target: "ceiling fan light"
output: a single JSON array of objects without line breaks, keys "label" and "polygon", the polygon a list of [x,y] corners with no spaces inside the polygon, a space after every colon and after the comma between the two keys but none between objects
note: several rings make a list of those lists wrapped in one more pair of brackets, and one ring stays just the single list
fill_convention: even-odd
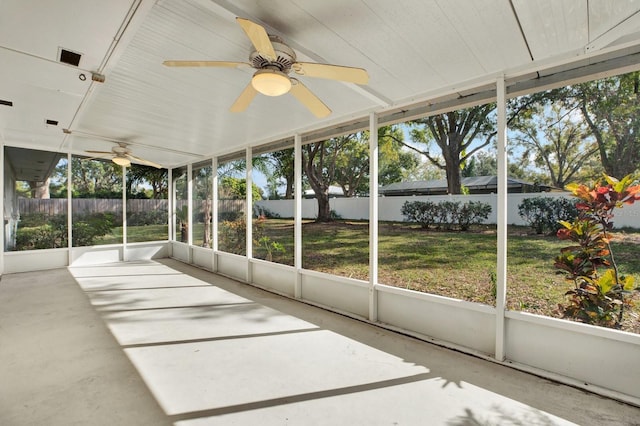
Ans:
[{"label": "ceiling fan light", "polygon": [[124,157],[115,156],[112,160],[115,164],[125,167],[129,167],[131,164],[130,160]]},{"label": "ceiling fan light", "polygon": [[288,92],[291,88],[291,81],[287,75],[277,70],[266,69],[256,71],[251,81],[253,87],[259,92],[267,96],[279,96]]}]

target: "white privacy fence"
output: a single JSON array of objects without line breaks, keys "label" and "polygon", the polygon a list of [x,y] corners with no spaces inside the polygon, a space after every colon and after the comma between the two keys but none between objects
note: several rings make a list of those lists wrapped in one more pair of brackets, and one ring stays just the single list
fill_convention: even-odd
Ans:
[{"label": "white privacy fence", "polygon": [[[411,196],[383,197],[378,198],[379,221],[401,221],[406,220],[401,213],[402,205],[408,201],[428,201],[432,202],[453,201],[463,202],[478,201],[491,205],[492,210],[485,224],[497,224],[497,194],[479,194],[474,195]],[[343,219],[360,220],[369,220],[369,197],[360,198],[334,198],[330,200],[331,209]],[[571,199],[575,199],[570,193],[563,192],[559,193],[538,193],[508,194],[507,207],[507,223],[514,225],[526,225],[518,213],[518,207],[524,199],[537,197],[554,198],[565,197]],[[636,203],[614,211],[614,220],[615,227],[627,227],[640,228],[640,203]],[[265,209],[284,218],[291,218],[294,214],[294,200],[259,200],[255,204],[258,209]],[[317,217],[317,199],[302,199],[302,219],[313,219]]]}]

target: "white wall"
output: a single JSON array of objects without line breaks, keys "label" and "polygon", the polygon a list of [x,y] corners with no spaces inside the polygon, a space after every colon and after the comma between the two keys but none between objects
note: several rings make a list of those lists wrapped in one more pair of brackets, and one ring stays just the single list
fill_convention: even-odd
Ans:
[{"label": "white wall", "polygon": [[[635,404],[640,405],[640,389],[637,385],[637,360],[640,355],[640,335],[552,318],[512,311],[501,313],[494,307],[377,284],[372,291],[367,283],[308,270],[299,270],[269,262],[252,260],[251,284],[292,297],[296,279],[302,280],[299,300],[362,320],[367,321],[372,303],[377,314],[376,324],[465,352],[493,358],[497,339],[496,324],[499,315],[506,315],[506,330],[504,338],[506,353],[505,364]],[[222,256],[239,261],[233,270],[224,273],[242,280],[241,256]],[[375,292],[375,297],[370,297],[370,291]]]},{"label": "white wall", "polygon": [[[492,211],[485,223],[490,224],[497,224],[497,194],[477,194],[479,195],[437,196],[413,196],[379,197],[379,221],[403,221],[404,217],[401,213],[401,207],[405,202],[420,201],[440,202],[445,201],[458,201],[462,202],[479,201],[488,204],[492,207]],[[344,219],[359,220],[369,220],[369,200],[367,196],[359,198],[334,198],[330,200],[331,209]],[[538,193],[508,194],[507,223],[515,225],[527,225],[518,214],[518,207],[524,199],[537,197],[556,198],[565,197],[573,199],[570,193],[563,192],[553,193]],[[640,228],[640,203],[636,203],[614,211],[614,227],[629,227]],[[284,218],[293,218],[294,204],[293,200],[261,200],[256,202],[256,206],[266,209]],[[302,204],[302,218],[307,219],[313,219],[317,217],[317,201],[313,199],[303,199]]]}]

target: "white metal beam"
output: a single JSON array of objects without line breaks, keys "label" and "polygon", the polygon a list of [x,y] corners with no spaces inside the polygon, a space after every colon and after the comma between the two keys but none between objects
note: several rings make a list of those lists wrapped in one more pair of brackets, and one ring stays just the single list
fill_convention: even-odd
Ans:
[{"label": "white metal beam", "polygon": [[302,218],[302,139],[300,134],[295,134],[294,139],[294,200],[295,204],[294,213],[294,247],[295,251],[294,260],[294,265],[296,273],[294,293],[294,297],[298,299],[302,298],[302,277],[301,273],[302,267],[302,226],[301,228]]},{"label": "white metal beam", "polygon": [[246,231],[246,256],[247,260],[246,281],[248,283],[252,283],[252,265],[251,260],[253,257],[252,248],[253,244],[252,219],[252,215],[253,211],[252,206],[253,199],[252,194],[252,174],[253,170],[252,163],[252,148],[247,146],[246,151],[246,207],[245,211]]},{"label": "white metal beam", "polygon": [[504,342],[505,334],[506,277],[507,249],[507,151],[506,86],[504,76],[497,78],[497,123],[498,127],[497,138],[497,160],[498,166],[497,187],[497,260],[496,283],[496,337],[495,358],[499,361],[505,360],[505,346]]},{"label": "white metal beam", "polygon": [[218,196],[218,161],[217,157],[213,157],[212,160],[212,271],[217,273],[217,256],[216,252],[218,251],[218,224],[219,222],[218,217],[219,213]]},{"label": "white metal beam", "polygon": [[369,117],[369,160],[370,164],[369,215],[369,320],[373,322],[377,322],[378,310],[377,295],[376,286],[378,282],[378,220],[379,216],[378,211],[378,169],[379,157],[378,134],[378,122],[376,113],[371,113]]}]

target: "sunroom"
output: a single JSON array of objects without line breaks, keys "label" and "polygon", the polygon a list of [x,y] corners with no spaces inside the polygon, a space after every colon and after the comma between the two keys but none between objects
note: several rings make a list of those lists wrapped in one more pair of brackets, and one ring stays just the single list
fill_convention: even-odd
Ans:
[{"label": "sunroom", "polygon": [[[345,383],[333,394],[323,387],[281,394],[267,387],[256,391],[256,399],[172,406],[188,388],[163,389],[162,363],[138,352],[179,344],[179,337],[150,339],[160,321],[169,329],[187,327],[179,309],[199,309],[187,315],[198,330],[253,318],[250,311],[218,311],[219,306],[246,305],[250,290],[280,298],[269,307],[278,310],[285,301],[338,314],[361,325],[468,355],[487,364],[527,373],[612,399],[632,415],[640,404],[640,310],[627,302],[638,298],[631,281],[640,279],[640,203],[616,206],[611,222],[613,262],[626,290],[620,300],[608,305],[614,314],[592,321],[577,314],[567,293],[575,289],[554,264],[566,243],[554,235],[575,204],[570,184],[587,184],[606,174],[633,187],[639,180],[640,1],[590,0],[373,1],[117,0],[106,2],[66,0],[48,4],[10,0],[0,5],[0,138],[2,149],[3,252],[0,261],[3,283],[25,283],[25,277],[56,277],[83,291],[169,419],[177,424],[257,421],[242,415],[280,407],[270,422],[303,424],[292,407],[299,402],[358,393],[363,382]],[[447,195],[381,196],[380,187],[440,179],[447,183]],[[221,284],[222,299],[183,299],[176,292],[183,275],[192,288]],[[496,190],[468,193],[462,179],[497,175]],[[527,212],[533,206],[562,206],[562,214],[538,225]],[[229,342],[259,335],[290,334],[292,330],[250,328],[228,338]],[[434,424],[469,424],[483,417],[452,415],[432,418]],[[565,191],[508,192],[509,180]],[[222,341],[203,332],[185,337],[184,346]],[[156,311],[169,315],[143,330],[141,317]],[[159,287],[168,292],[160,305],[149,304]],[[432,208],[429,219],[417,220],[417,208]],[[509,419],[514,423],[532,420],[524,410]],[[486,409],[486,424],[506,419]],[[289,326],[307,332],[307,323],[298,317]],[[581,422],[558,413],[550,422]],[[353,417],[335,415],[328,423],[342,424]],[[309,334],[297,345],[320,345]],[[281,343],[275,343],[257,347],[268,352]],[[0,300],[9,304],[13,297],[6,292]],[[10,346],[8,331],[1,344]],[[17,355],[4,352],[11,363]]]}]

